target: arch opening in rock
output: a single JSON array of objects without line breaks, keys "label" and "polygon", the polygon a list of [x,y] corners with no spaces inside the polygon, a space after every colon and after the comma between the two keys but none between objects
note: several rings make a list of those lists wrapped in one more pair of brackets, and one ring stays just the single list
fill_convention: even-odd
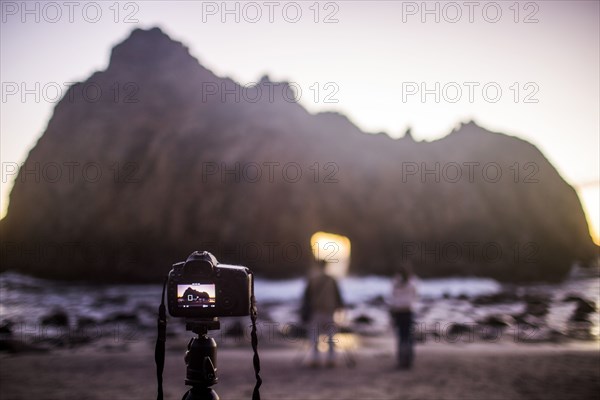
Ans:
[{"label": "arch opening in rock", "polygon": [[350,262],[351,246],[350,239],[345,236],[337,234],[320,231],[313,234],[310,241],[312,251],[315,259],[327,261],[326,269],[327,273],[338,278],[341,278],[347,275]]}]

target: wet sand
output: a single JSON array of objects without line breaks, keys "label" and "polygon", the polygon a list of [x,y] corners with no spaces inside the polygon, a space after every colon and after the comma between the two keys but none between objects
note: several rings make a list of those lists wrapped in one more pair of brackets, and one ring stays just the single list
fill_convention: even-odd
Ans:
[{"label": "wet sand", "polygon": [[[555,345],[473,344],[460,345],[428,343],[417,346],[415,367],[409,371],[395,370],[391,338],[365,340],[356,351],[339,353],[337,368],[312,369],[302,365],[308,349],[298,343],[279,346],[262,346],[261,355],[263,384],[261,391],[263,399],[527,399],[597,399],[600,392],[600,348],[597,343],[584,346]],[[0,356],[0,398],[4,400],[19,399],[147,399],[156,398],[156,386],[153,343],[148,340],[141,340],[135,343],[57,350],[50,352]],[[250,347],[244,345],[220,347],[218,353],[219,383],[214,387],[222,399],[250,399],[254,382]],[[165,399],[180,399],[186,389],[184,383],[185,369],[183,354],[187,340],[181,337],[169,339],[164,373]],[[356,366],[350,367],[350,361],[356,361]]]}]

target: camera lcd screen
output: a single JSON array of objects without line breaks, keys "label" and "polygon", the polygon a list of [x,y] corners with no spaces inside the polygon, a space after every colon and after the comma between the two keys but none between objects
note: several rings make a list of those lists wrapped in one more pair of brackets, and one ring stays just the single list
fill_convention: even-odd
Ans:
[{"label": "camera lcd screen", "polygon": [[214,308],[216,300],[215,293],[215,284],[190,283],[192,284],[177,284],[177,303],[179,307],[186,308],[196,307],[205,308]]}]

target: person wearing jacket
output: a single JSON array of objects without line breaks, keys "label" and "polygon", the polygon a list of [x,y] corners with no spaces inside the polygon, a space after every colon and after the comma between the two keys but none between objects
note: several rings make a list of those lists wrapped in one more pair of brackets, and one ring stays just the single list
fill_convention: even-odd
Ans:
[{"label": "person wearing jacket", "polygon": [[310,365],[313,367],[319,367],[319,350],[318,348],[320,335],[327,335],[328,353],[326,367],[335,367],[335,349],[334,336],[336,332],[336,327],[333,318],[335,311],[343,307],[343,302],[337,282],[334,278],[326,273],[325,268],[327,263],[323,260],[318,260],[318,270],[309,278],[304,292],[302,310],[301,310],[303,322],[308,322],[310,336],[312,343],[312,360]]}]

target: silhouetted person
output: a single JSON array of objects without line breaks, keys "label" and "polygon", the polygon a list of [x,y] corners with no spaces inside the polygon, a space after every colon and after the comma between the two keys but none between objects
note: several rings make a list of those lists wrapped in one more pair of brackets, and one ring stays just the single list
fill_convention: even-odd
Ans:
[{"label": "silhouetted person", "polygon": [[302,309],[302,318],[304,322],[309,322],[309,336],[312,342],[312,355],[311,366],[316,368],[319,364],[319,337],[322,333],[327,336],[328,350],[328,354],[326,366],[331,367],[335,366],[335,349],[334,336],[336,332],[336,328],[333,317],[335,311],[343,306],[343,302],[341,296],[338,285],[335,279],[325,273],[325,268],[327,263],[323,260],[317,260],[318,271],[310,276],[304,293]]},{"label": "silhouetted person", "polygon": [[397,339],[397,367],[400,369],[410,369],[413,363],[414,356],[412,328],[413,322],[413,305],[417,298],[416,284],[410,266],[404,265],[399,268],[393,279],[392,290],[390,301],[390,311],[392,319],[396,329]]}]

